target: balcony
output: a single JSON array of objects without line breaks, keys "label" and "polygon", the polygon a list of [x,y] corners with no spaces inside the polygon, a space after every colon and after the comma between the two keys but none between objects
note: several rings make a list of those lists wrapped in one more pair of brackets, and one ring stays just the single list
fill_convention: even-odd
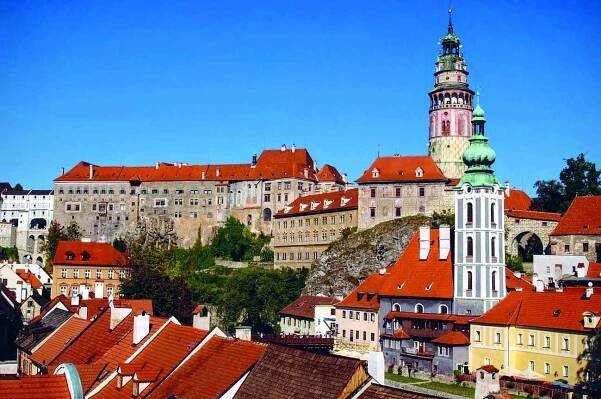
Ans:
[{"label": "balcony", "polygon": [[419,348],[402,348],[402,354],[418,357],[430,359],[434,357],[434,352],[429,352],[422,350],[417,349]]}]

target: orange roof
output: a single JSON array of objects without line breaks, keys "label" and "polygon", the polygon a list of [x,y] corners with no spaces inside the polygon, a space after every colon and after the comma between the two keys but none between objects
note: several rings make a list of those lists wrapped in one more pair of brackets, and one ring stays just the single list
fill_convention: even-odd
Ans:
[{"label": "orange roof", "polygon": [[341,301],[335,305],[338,308],[352,308],[374,310],[379,310],[379,297],[378,292],[386,277],[386,275],[376,273],[371,275],[366,279],[363,282]]},{"label": "orange roof", "polygon": [[16,379],[0,379],[0,398],[23,399],[71,399],[67,382],[65,375],[40,375],[38,376],[22,376]]},{"label": "orange roof", "polygon": [[583,327],[583,313],[587,311],[594,312],[601,309],[601,290],[595,289],[594,294],[587,300],[584,295],[585,287],[569,287],[564,288],[563,292],[551,291],[538,292],[534,291],[510,292],[508,296],[483,315],[473,320],[473,324],[510,325],[556,330],[565,330],[583,332],[588,330]]},{"label": "orange roof", "polygon": [[[98,315],[102,311],[109,308],[109,303],[108,298],[90,298],[92,299],[81,300],[79,306],[75,306],[69,305],[69,309],[74,312],[78,312],[80,307],[86,307],[88,311],[86,315],[88,320],[92,319]],[[140,314],[143,311],[149,314],[153,314],[153,302],[149,299],[125,299],[115,299],[113,302],[114,306],[118,308],[132,308],[132,315]]]},{"label": "orange roof", "polygon": [[431,342],[440,345],[457,346],[464,346],[470,344],[469,338],[463,333],[459,331],[450,331],[435,339]]},{"label": "orange roof", "polygon": [[526,279],[528,278],[524,273],[519,278],[510,270],[507,268],[505,269],[506,283],[506,287],[507,291],[514,291],[521,288],[523,290],[531,290],[534,288],[531,282]]},{"label": "orange roof", "polygon": [[314,319],[314,310],[316,305],[333,305],[339,302],[336,298],[321,296],[302,295],[294,301],[282,309],[278,313],[282,314],[301,317],[310,319]]},{"label": "orange roof", "polygon": [[380,335],[381,337],[392,338],[402,340],[407,339],[411,339],[411,338],[403,329],[399,328],[392,334],[384,333]]},{"label": "orange roof", "polygon": [[277,212],[274,216],[277,218],[289,217],[319,213],[333,212],[356,209],[358,208],[358,189],[350,189],[346,191],[337,191],[299,197],[283,209]]},{"label": "orange roof", "polygon": [[379,291],[380,296],[426,298],[434,298],[453,299],[453,254],[450,250],[445,260],[439,260],[439,230],[430,228],[430,249],[427,259],[419,260],[419,232],[415,233],[405,250],[386,275],[385,280]]},{"label": "orange roof", "polygon": [[509,209],[505,212],[508,217],[537,220],[550,221],[558,221],[562,218],[560,213],[543,212],[526,210],[517,210]]},{"label": "orange roof", "polygon": [[601,196],[583,196],[575,198],[566,212],[554,230],[550,235],[601,235]]},{"label": "orange roof", "polygon": [[[448,180],[443,174],[430,156],[387,156],[385,157],[378,157],[356,182],[360,183],[399,182],[428,182],[437,181],[444,182]],[[423,173],[421,177],[416,177],[416,171],[421,168]]]},{"label": "orange roof", "polygon": [[[162,329],[130,363],[130,368],[134,368],[136,373],[144,379],[150,379],[148,375],[140,371],[145,368],[146,363],[151,366],[153,372],[159,370],[156,374],[151,377],[150,386],[145,389],[144,395],[151,391],[163,379],[185,358],[187,354],[195,348],[209,332],[191,327],[184,326],[170,322],[166,327]],[[117,388],[117,384],[115,378],[103,387],[95,397],[100,398],[130,398],[132,394],[132,385],[130,382],[120,389]],[[119,367],[128,367],[120,363]]]},{"label": "orange roof", "polygon": [[43,285],[39,279],[33,274],[29,272],[27,272],[23,269],[16,269],[15,271],[21,279],[27,282],[29,282],[34,289],[38,289],[42,287]]},{"label": "orange roof", "polygon": [[587,272],[587,277],[590,278],[600,278],[601,276],[601,263],[589,263],[589,266]]},{"label": "orange roof", "polygon": [[97,266],[123,266],[128,264],[127,260],[125,255],[116,249],[110,243],[94,242],[68,241],[59,241],[53,261],[54,265],[84,265]]},{"label": "orange roof", "polygon": [[78,318],[77,316],[73,315],[68,320],[55,330],[51,336],[32,354],[31,359],[33,361],[40,365],[46,365],[52,362],[90,323],[86,320]]},{"label": "orange roof", "polygon": [[529,210],[532,202],[531,198],[524,191],[517,189],[513,188],[509,190],[509,194],[505,197],[504,205],[506,211],[511,209],[516,210]]},{"label": "orange roof", "polygon": [[324,164],[323,166],[316,175],[317,180],[320,182],[332,182],[341,184],[345,183],[343,178],[336,168],[328,164]]},{"label": "orange roof", "polygon": [[[288,178],[298,178],[316,181],[314,162],[306,149],[289,149],[285,150],[264,150],[259,157],[255,166],[248,164],[191,165],[180,163],[158,163],[154,166],[100,166],[82,161],[64,174],[54,180],[58,182],[67,181],[137,181],[144,182],[167,181],[234,181]],[[90,168],[93,173],[90,179]]]},{"label": "orange roof", "polygon": [[250,370],[266,350],[266,346],[252,342],[214,336],[205,344],[180,367],[169,376],[148,397],[155,398],[180,397],[209,398],[219,397],[246,373]]}]

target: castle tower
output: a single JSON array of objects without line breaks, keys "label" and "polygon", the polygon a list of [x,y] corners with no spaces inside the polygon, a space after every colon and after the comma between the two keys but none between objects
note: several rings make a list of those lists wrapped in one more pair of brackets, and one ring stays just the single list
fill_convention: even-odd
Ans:
[{"label": "castle tower", "polygon": [[473,113],[472,124],[473,134],[469,139],[469,146],[462,155],[466,170],[455,190],[454,309],[455,314],[468,314],[479,315],[484,313],[506,295],[504,255],[504,189],[491,168],[497,155],[488,144],[488,139],[484,136],[485,115],[483,110],[478,104]]},{"label": "castle tower", "polygon": [[435,83],[433,90],[429,92],[430,101],[429,116],[429,154],[433,159],[447,178],[461,178],[465,169],[462,160],[462,156],[468,145],[468,139],[472,134],[470,124],[472,113],[474,92],[469,89],[467,65],[461,52],[460,38],[454,32],[451,17],[451,9],[449,15],[448,33],[441,41],[442,48],[436,62]]}]

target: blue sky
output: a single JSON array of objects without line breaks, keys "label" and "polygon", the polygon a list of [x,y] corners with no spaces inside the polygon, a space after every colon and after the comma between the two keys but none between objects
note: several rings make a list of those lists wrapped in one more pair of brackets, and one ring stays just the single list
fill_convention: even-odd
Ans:
[{"label": "blue sky", "polygon": [[[355,180],[381,150],[381,154],[427,154],[427,91],[432,88],[434,62],[447,22],[447,1],[226,1],[0,1],[0,134],[1,140],[0,179],[34,188],[49,188],[63,165],[68,169],[81,160],[107,165],[140,165],[163,161],[184,161],[192,163],[250,162],[251,154],[286,143],[308,148],[319,164],[331,163]],[[473,88],[480,87],[482,105],[487,112],[489,137],[497,154],[496,175],[532,193],[534,180],[556,178],[566,158],[582,152],[601,165],[599,94],[601,90],[601,1],[457,1],[453,3],[455,29],[461,38]]]}]

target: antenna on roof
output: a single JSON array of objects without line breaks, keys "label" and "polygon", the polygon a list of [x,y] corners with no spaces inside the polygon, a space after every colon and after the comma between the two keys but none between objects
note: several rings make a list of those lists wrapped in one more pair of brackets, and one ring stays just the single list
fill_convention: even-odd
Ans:
[{"label": "antenna on roof", "polygon": [[380,156],[380,144],[377,144],[377,158],[381,157]]}]

